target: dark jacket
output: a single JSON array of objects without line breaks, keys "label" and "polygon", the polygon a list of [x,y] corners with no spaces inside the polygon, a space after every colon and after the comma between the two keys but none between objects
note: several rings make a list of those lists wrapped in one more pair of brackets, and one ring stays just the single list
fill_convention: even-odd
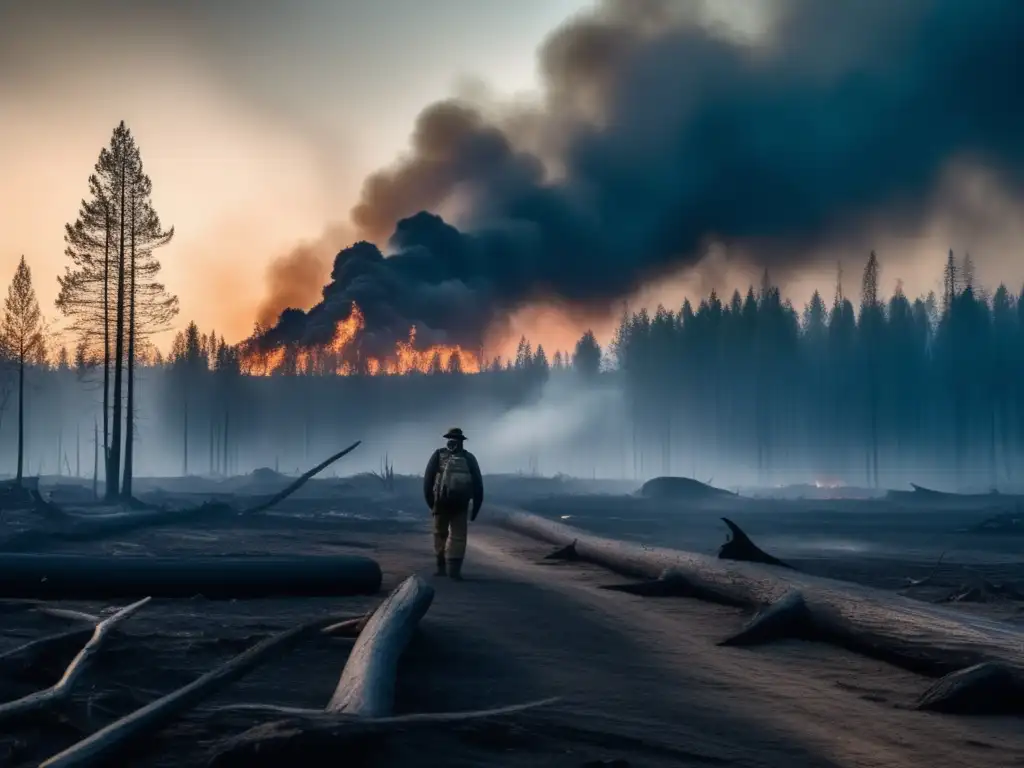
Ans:
[{"label": "dark jacket", "polygon": [[[468,451],[461,451],[465,456],[472,476],[473,484],[473,493],[471,519],[475,519],[482,505],[484,495],[484,491],[481,471],[477,460],[473,454]],[[438,448],[431,455],[424,474],[423,483],[424,498],[428,507],[433,511],[435,502],[434,495],[434,488],[437,474],[440,468],[440,456],[443,449]]]}]

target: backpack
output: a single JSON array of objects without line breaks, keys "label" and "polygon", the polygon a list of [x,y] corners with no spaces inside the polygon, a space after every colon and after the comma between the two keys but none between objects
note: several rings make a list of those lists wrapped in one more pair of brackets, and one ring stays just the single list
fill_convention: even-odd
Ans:
[{"label": "backpack", "polygon": [[474,487],[473,478],[467,457],[464,452],[454,453],[443,448],[440,457],[440,466],[435,481],[435,503],[439,502],[448,505],[460,505],[467,504],[472,500]]}]

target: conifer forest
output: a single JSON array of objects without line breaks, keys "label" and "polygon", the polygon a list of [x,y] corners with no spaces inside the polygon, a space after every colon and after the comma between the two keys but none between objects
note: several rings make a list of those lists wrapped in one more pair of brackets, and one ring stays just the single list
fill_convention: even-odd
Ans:
[{"label": "conifer forest", "polygon": [[[133,136],[122,122],[99,155],[77,218],[66,225],[67,262],[54,312],[38,307],[28,259],[11,278],[4,307],[0,417],[0,460],[7,475],[96,476],[109,493],[130,495],[133,475],[245,473],[263,465],[289,471],[351,434],[389,435],[397,424],[426,431],[462,419],[486,439],[490,419],[536,405],[555,392],[567,402],[583,402],[589,392],[605,393],[576,434],[548,434],[502,455],[502,471],[641,479],[660,474],[716,476],[723,482],[769,485],[787,482],[843,483],[882,488],[916,481],[975,490],[1019,486],[1024,442],[1024,300],[1010,288],[976,285],[970,255],[936,255],[936,274],[943,274],[942,295],[906,296],[899,285],[889,297],[879,289],[884,257],[871,252],[860,270],[857,305],[848,298],[851,264],[801,308],[789,303],[766,271],[760,284],[736,293],[625,313],[604,349],[589,331],[570,350],[547,350],[523,337],[514,360],[487,356],[486,351],[416,344],[415,331],[385,359],[360,358],[358,306],[330,344],[314,348],[260,345],[261,329],[237,345],[178,316],[177,300],[160,281],[159,249],[174,238],[151,204],[152,186]],[[150,341],[154,334],[177,326],[172,347],[162,351]],[[411,453],[403,470],[417,471],[420,453]],[[390,452],[405,463],[401,444]]]}]

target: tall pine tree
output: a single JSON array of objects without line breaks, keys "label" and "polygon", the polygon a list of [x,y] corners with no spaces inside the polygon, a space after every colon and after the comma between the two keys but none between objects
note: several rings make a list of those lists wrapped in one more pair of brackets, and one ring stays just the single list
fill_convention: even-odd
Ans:
[{"label": "tall pine tree", "polygon": [[44,344],[43,335],[43,321],[38,302],[32,282],[30,270],[23,255],[20,260],[6,298],[1,332],[4,346],[16,362],[18,371],[18,433],[16,483],[21,486],[23,478],[25,421],[25,378],[26,366],[42,357]]}]

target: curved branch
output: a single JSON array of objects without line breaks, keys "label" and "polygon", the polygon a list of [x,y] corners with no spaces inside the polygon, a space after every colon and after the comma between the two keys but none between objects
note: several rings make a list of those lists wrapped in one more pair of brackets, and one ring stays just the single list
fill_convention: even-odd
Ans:
[{"label": "curved branch", "polygon": [[147,597],[120,610],[96,626],[89,641],[70,663],[60,680],[49,688],[0,705],[0,722],[29,714],[63,701],[69,697],[72,689],[86,667],[90,664],[101,649],[110,632],[119,624],[131,616],[149,602],[151,598]]},{"label": "curved branch", "polygon": [[179,715],[246,674],[259,664],[277,656],[326,627],[337,623],[340,617],[330,616],[318,618],[268,638],[240,654],[228,662],[181,688],[114,722],[42,763],[40,768],[68,768],[72,766],[96,766],[108,762],[130,743],[155,732]]},{"label": "curved branch", "polygon": [[339,750],[356,739],[377,735],[386,735],[418,727],[433,728],[507,716],[554,704],[561,699],[549,698],[541,700],[490,709],[461,712],[424,713],[378,718],[367,718],[315,710],[237,706],[233,710],[274,714],[287,718],[254,727],[238,735],[224,740],[214,745],[209,765],[219,767],[238,765],[252,767],[258,765],[280,765],[280,754],[295,754],[301,750]]},{"label": "curved branch", "polygon": [[265,501],[242,511],[242,514],[255,514],[265,511],[279,503],[300,489],[306,482],[329,466],[357,448],[362,442],[357,441],[353,444],[333,455],[305,473],[284,489]]}]

